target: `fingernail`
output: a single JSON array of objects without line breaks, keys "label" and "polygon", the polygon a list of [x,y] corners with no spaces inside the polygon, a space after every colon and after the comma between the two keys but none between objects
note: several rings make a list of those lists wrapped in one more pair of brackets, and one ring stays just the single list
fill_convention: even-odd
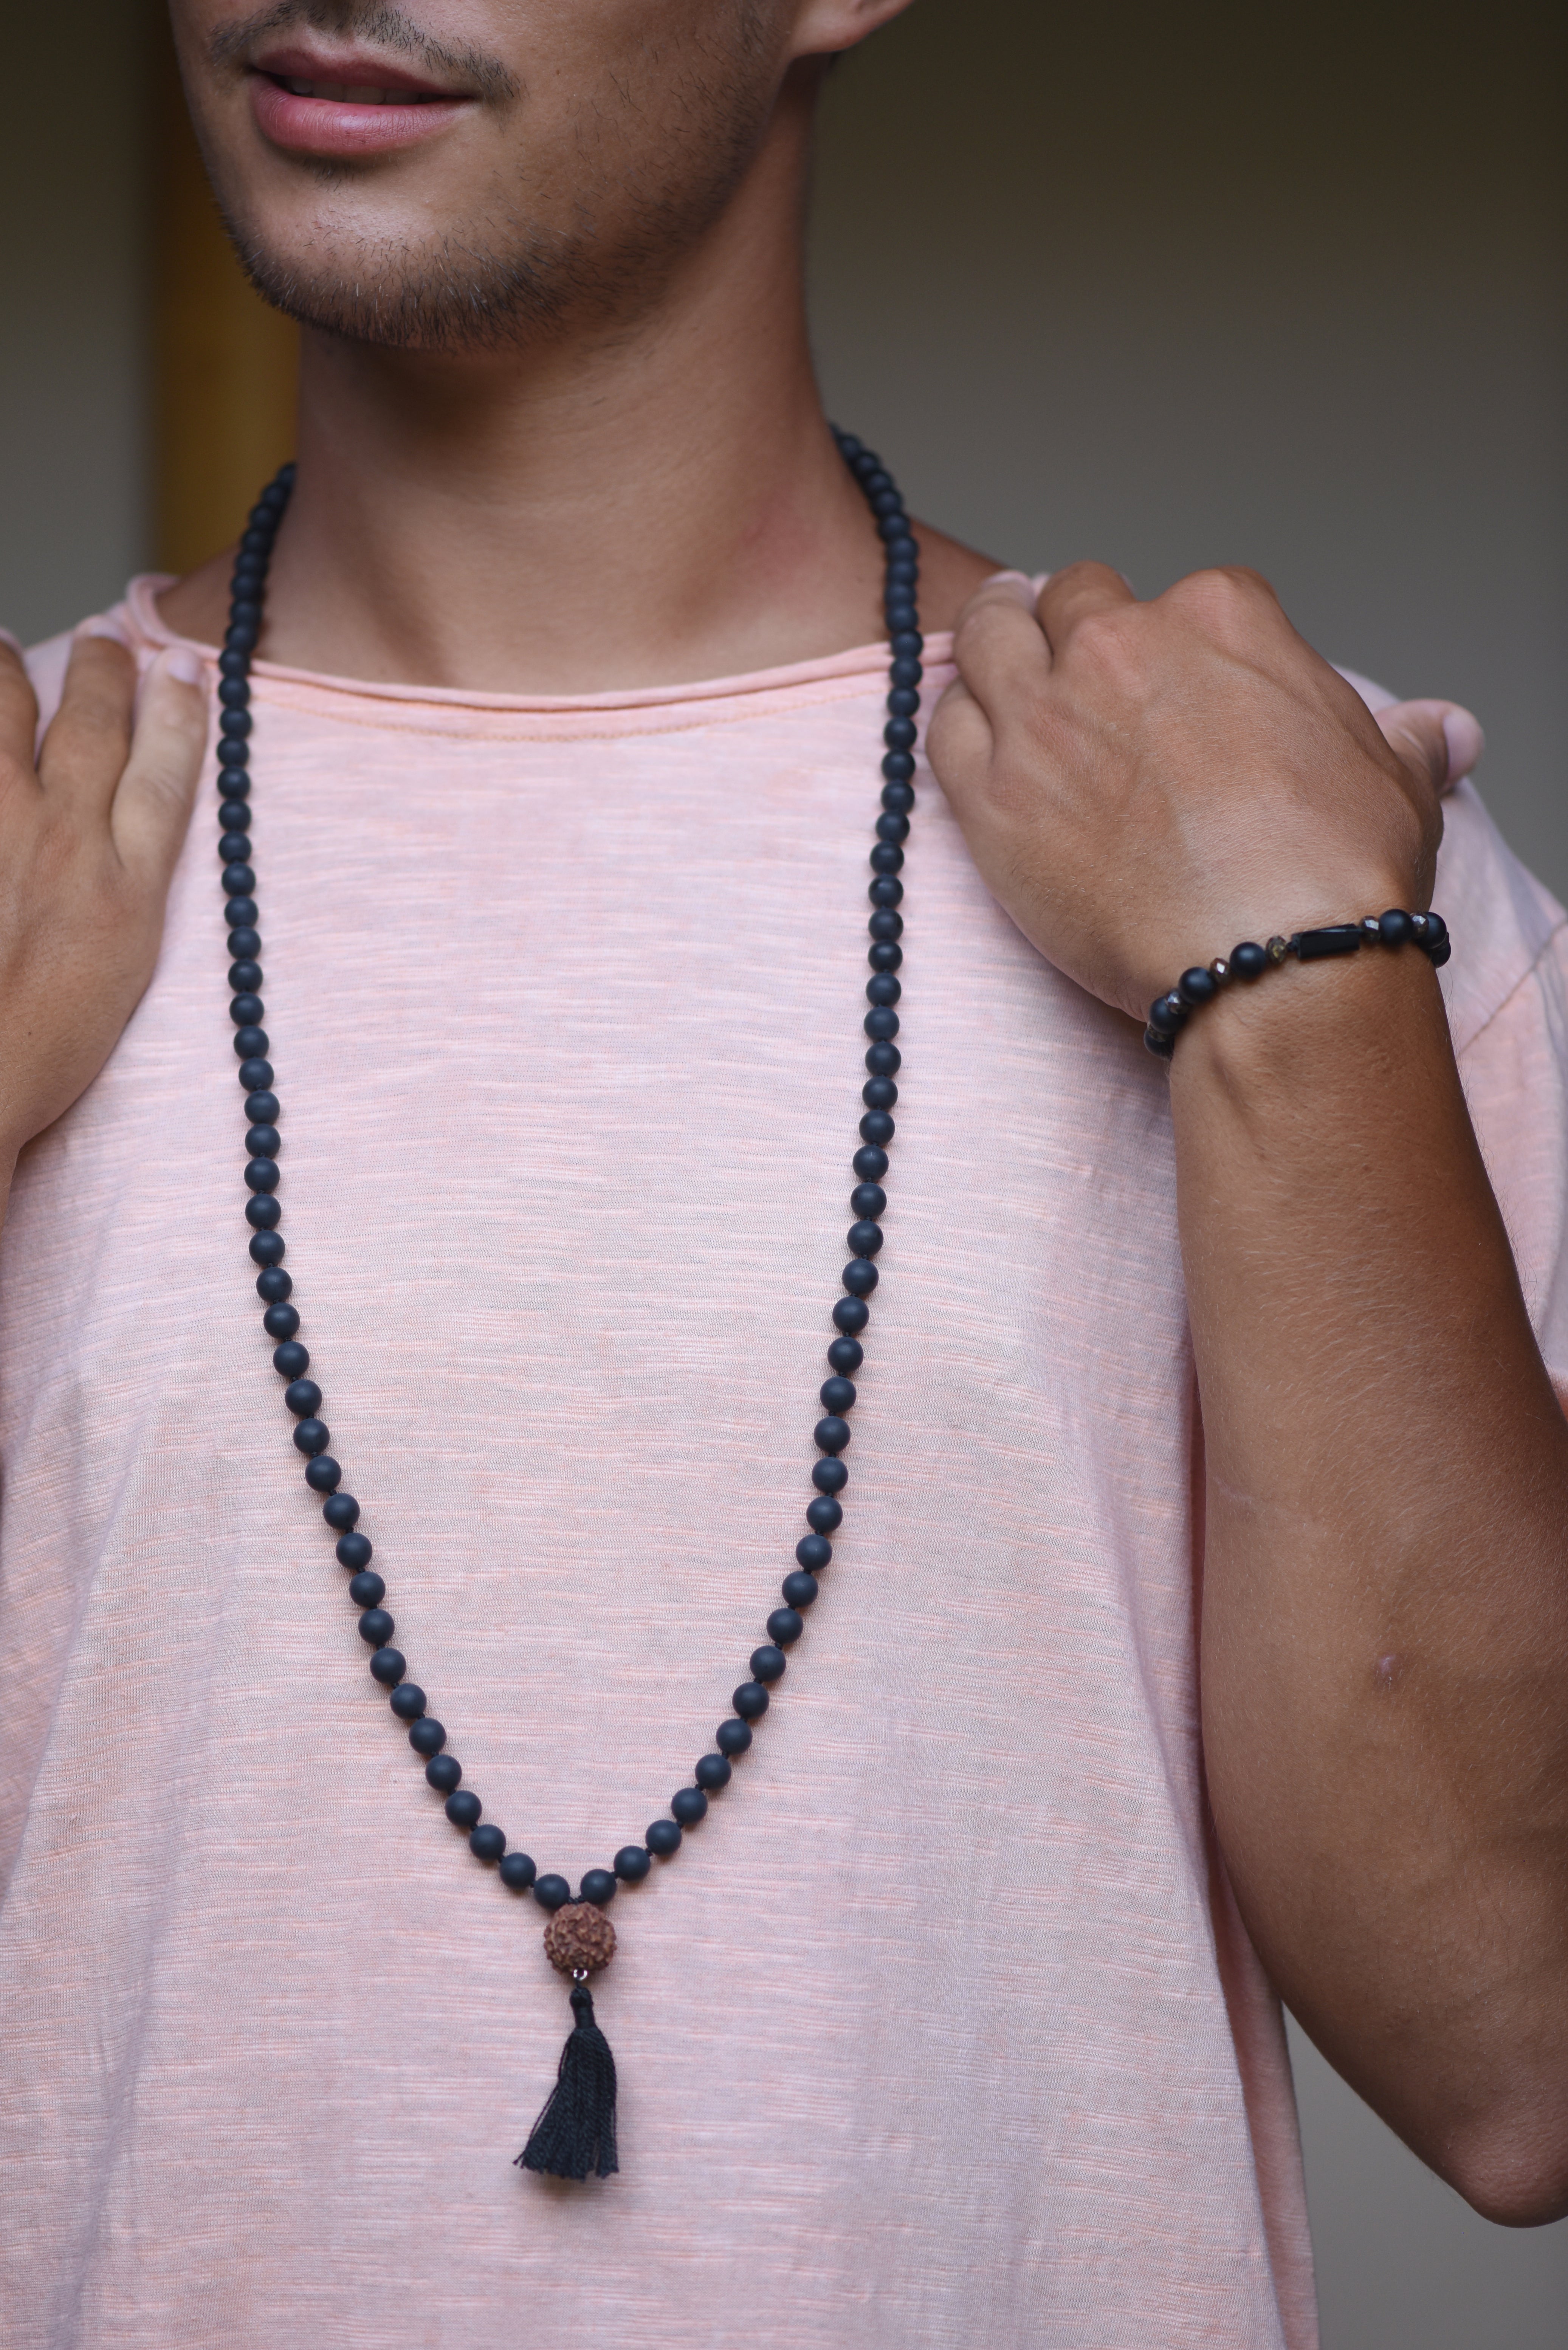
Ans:
[{"label": "fingernail", "polygon": [[983,583],[985,589],[1002,588],[1033,609],[1036,598],[1036,589],[1029,576],[1018,570],[1009,569],[993,574]]},{"label": "fingernail", "polygon": [[202,680],[204,665],[201,656],[194,649],[178,644],[167,650],[161,657],[161,664],[165,673],[177,681],[189,685],[199,684]]},{"label": "fingernail", "polygon": [[1484,753],[1485,740],[1483,731],[1472,714],[1464,710],[1453,710],[1445,714],[1442,723],[1449,760],[1448,782],[1458,783],[1469,775]]},{"label": "fingernail", "polygon": [[78,624],[74,632],[76,638],[105,639],[125,646],[127,640],[122,629],[106,616],[93,616]]}]

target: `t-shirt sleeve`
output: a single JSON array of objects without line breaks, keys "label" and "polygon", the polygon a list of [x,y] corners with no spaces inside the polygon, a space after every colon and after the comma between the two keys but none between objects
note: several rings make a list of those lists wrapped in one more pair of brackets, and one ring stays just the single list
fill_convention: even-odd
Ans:
[{"label": "t-shirt sleeve", "polygon": [[1461,1077],[1487,1168],[1508,1230],[1532,1325],[1558,1391],[1568,1400],[1568,915],[1508,850],[1473,788],[1465,785],[1446,805],[1446,830],[1434,902],[1449,921],[1454,941],[1452,959],[1442,974]]}]

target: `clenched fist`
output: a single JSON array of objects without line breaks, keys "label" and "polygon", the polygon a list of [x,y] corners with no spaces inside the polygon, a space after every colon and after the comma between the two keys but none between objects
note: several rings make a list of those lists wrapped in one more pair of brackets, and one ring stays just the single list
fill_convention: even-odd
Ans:
[{"label": "clenched fist", "polygon": [[185,836],[206,735],[207,706],[197,657],[178,648],[155,661],[138,697],[135,664],[127,648],[109,636],[83,632],[73,646],[59,707],[35,757],[38,709],[21,659],[0,642],[0,1201],[21,1149],[74,1103],[105,1064],[151,978],[161,941],[168,887]]},{"label": "clenched fist", "polygon": [[1036,948],[1088,991],[1137,1017],[1186,968],[1228,953],[1239,941],[1429,902],[1445,789],[1475,762],[1481,734],[1470,715],[1444,702],[1405,702],[1374,718],[1359,697],[1293,629],[1266,582],[1244,569],[1195,573],[1150,602],[1139,602],[1117,572],[1084,562],[1053,576],[1038,597],[1018,574],[988,583],[964,610],[954,639],[959,679],[940,701],[930,725],[927,752],[989,888]]}]

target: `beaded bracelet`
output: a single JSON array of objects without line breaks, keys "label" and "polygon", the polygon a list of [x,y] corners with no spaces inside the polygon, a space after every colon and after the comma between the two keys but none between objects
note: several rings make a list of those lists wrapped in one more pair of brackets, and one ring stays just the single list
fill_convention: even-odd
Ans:
[{"label": "beaded bracelet", "polygon": [[1438,914],[1392,909],[1378,916],[1271,938],[1265,946],[1250,941],[1238,945],[1229,958],[1218,958],[1207,967],[1194,966],[1184,972],[1173,989],[1156,998],[1151,1007],[1143,1042],[1153,1054],[1168,1060],[1173,1055],[1178,1035],[1193,1011],[1212,1001],[1222,989],[1239,978],[1251,983],[1292,956],[1303,962],[1355,953],[1365,943],[1396,948],[1410,941],[1420,946],[1435,967],[1444,964],[1451,953],[1451,942],[1446,923]]}]

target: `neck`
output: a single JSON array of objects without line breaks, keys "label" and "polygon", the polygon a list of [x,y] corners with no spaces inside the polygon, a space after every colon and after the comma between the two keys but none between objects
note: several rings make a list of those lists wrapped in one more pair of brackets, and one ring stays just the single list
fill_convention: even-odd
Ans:
[{"label": "neck", "polygon": [[[322,672],[462,690],[572,694],[741,673],[871,643],[880,637],[880,546],[829,436],[810,361],[802,280],[800,224],[810,113],[805,104],[783,108],[753,172],[721,221],[635,313],[528,350],[472,356],[389,350],[307,331],[302,348],[296,486],[274,557],[263,658]],[[928,627],[941,628],[990,566],[929,534],[923,598]],[[213,640],[221,630],[227,560],[221,557],[165,596],[164,616],[180,632]]]}]

